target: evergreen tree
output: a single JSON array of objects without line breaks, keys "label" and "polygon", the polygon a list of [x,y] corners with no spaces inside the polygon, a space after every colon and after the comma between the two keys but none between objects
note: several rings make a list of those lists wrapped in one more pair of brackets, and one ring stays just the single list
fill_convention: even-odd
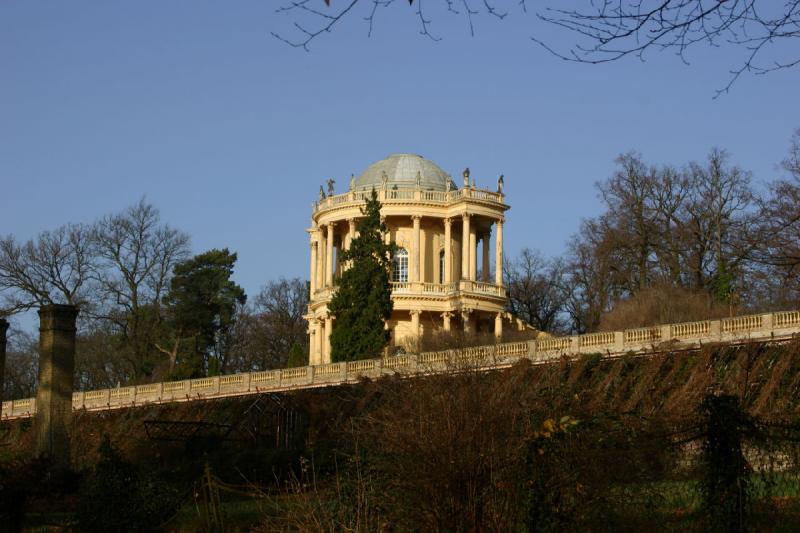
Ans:
[{"label": "evergreen tree", "polygon": [[295,343],[290,350],[288,355],[287,364],[287,368],[290,368],[306,366],[308,363],[308,358],[304,350],[299,344]]},{"label": "evergreen tree", "polygon": [[[226,249],[221,250],[213,249],[176,265],[169,292],[164,301],[169,307],[170,321],[175,334],[175,354],[181,358],[178,365],[178,377],[195,377],[218,374],[224,370],[227,337],[236,317],[237,306],[245,305],[246,297],[244,290],[231,279],[237,255]],[[179,346],[185,347],[178,355]]]},{"label": "evergreen tree", "polygon": [[370,358],[378,356],[390,338],[390,333],[384,327],[385,321],[390,318],[392,311],[390,276],[395,243],[386,244],[384,239],[387,229],[380,219],[380,203],[373,188],[371,197],[362,210],[363,217],[357,224],[358,236],[351,241],[350,249],[341,253],[342,261],[350,261],[350,266],[341,276],[335,293],[328,307],[336,322],[330,337],[332,361],[336,362]]}]

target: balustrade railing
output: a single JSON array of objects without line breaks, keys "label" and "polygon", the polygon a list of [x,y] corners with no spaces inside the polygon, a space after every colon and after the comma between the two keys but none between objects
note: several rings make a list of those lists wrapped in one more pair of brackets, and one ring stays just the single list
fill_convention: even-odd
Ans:
[{"label": "balustrade railing", "polygon": [[657,341],[661,339],[662,329],[657,327],[653,328],[638,328],[624,331],[624,343],[645,343]]},{"label": "balustrade railing", "polygon": [[[480,368],[497,368],[509,365],[522,358],[529,358],[536,364],[546,363],[563,357],[595,352],[602,346],[609,357],[631,352],[650,352],[655,342],[678,341],[683,346],[696,347],[708,342],[753,341],[782,341],[800,336],[800,310],[773,313],[632,329],[619,332],[602,332],[570,337],[552,337],[535,340],[414,354],[405,354],[384,358],[257,372],[73,393],[73,409],[101,410],[157,402],[167,402],[284,390],[299,387],[327,386],[354,381],[365,375],[376,376],[383,373],[402,372],[406,374],[447,371],[451,363],[470,365]],[[27,417],[35,413],[35,398],[25,398],[2,403],[2,417],[7,418]]]},{"label": "balustrade railing", "polygon": [[[453,294],[459,291],[466,293],[471,293],[488,294],[503,297],[505,294],[505,288],[500,286],[489,283],[466,280],[461,280],[460,282],[442,283],[416,282],[391,282],[391,288],[393,293],[400,294],[433,294],[444,295]],[[316,298],[320,298],[320,291],[315,292]]]},{"label": "balustrade railing", "polygon": [[603,332],[599,333],[587,334],[579,337],[579,347],[589,347],[609,345],[613,345],[615,340],[615,336],[614,332]]},{"label": "balustrade railing", "polygon": [[[471,188],[446,191],[433,191],[418,189],[377,189],[378,199],[383,202],[395,200],[420,200],[428,203],[447,204],[466,198],[471,198],[477,200],[502,203],[503,199],[502,194],[484,189]],[[312,207],[315,212],[329,208],[350,204],[360,204],[366,201],[371,195],[371,191],[352,191],[337,195],[332,195],[313,203]]]}]

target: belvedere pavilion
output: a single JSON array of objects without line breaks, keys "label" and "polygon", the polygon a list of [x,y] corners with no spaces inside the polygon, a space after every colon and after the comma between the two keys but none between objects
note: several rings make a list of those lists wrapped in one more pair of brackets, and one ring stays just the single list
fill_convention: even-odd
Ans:
[{"label": "belvedere pavilion", "polygon": [[386,326],[391,332],[391,345],[415,350],[420,340],[440,332],[460,328],[466,333],[502,335],[504,327],[514,326],[520,329],[526,326],[505,311],[506,295],[502,277],[504,212],[510,208],[505,202],[502,175],[494,191],[477,188],[467,168],[463,173],[463,183],[460,190],[448,174],[433,162],[413,154],[394,154],[371,165],[359,177],[351,176],[348,192],[335,194],[332,180],[328,181],[328,192],[320,187],[319,200],[312,205],[312,225],[307,231],[310,237],[310,301],[306,318],[309,324],[310,364],[331,363],[329,334],[336,325],[335,318],[328,313],[327,305],[335,289],[335,281],[346,265],[339,257],[339,251],[346,249],[354,236],[361,209],[374,188],[382,205],[381,215],[388,228],[387,241],[394,241],[398,247],[393,261],[392,284],[393,313]]}]

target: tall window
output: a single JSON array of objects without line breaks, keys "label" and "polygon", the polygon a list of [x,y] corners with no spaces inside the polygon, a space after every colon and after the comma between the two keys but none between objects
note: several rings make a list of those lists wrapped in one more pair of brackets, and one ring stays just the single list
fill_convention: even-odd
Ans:
[{"label": "tall window", "polygon": [[445,277],[445,260],[444,249],[439,254],[439,282],[440,284],[444,283]]},{"label": "tall window", "polygon": [[395,253],[393,262],[392,281],[395,282],[408,282],[408,251],[404,248],[398,248]]}]

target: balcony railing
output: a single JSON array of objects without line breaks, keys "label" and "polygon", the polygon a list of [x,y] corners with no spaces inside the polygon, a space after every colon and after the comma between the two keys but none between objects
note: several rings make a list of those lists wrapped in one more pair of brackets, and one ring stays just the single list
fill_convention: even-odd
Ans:
[{"label": "balcony railing", "polygon": [[[502,204],[504,199],[503,194],[492,191],[469,187],[471,188],[458,189],[450,191],[428,191],[420,189],[377,189],[378,199],[384,203],[391,203],[395,201],[417,201],[444,205],[465,199],[472,199],[487,202]],[[372,191],[349,191],[349,192],[337,195],[331,195],[312,204],[312,211],[316,212],[330,208],[348,205],[360,205],[370,197]]]},{"label": "balcony railing", "polygon": [[[399,295],[436,295],[447,296],[460,294],[478,294],[495,296],[505,298],[505,287],[489,283],[469,280],[462,280],[449,283],[407,282],[391,282],[392,293]],[[313,301],[327,300],[332,297],[335,287],[324,287],[314,291]]]}]

